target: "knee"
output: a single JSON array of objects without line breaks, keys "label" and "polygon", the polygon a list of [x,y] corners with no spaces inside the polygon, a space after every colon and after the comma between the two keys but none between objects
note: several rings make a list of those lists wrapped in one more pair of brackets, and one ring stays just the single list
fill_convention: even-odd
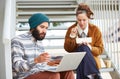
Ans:
[{"label": "knee", "polygon": [[90,50],[88,46],[86,45],[82,45],[78,46],[77,50],[76,48],[77,52],[81,52],[85,51]]},{"label": "knee", "polygon": [[58,73],[51,73],[49,79],[60,79],[60,74]]},{"label": "knee", "polygon": [[61,73],[61,79],[75,79],[74,72],[72,71],[65,71]]}]

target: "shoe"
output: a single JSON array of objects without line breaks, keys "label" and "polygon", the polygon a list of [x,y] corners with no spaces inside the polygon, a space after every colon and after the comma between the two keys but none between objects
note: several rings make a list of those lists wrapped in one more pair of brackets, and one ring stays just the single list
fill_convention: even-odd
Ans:
[{"label": "shoe", "polygon": [[94,77],[94,79],[103,79],[100,74],[96,74]]}]

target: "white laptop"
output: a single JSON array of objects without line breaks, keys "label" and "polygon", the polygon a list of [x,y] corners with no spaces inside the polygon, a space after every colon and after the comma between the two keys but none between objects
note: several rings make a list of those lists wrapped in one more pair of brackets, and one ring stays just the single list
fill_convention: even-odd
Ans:
[{"label": "white laptop", "polygon": [[86,53],[87,52],[71,52],[73,53],[69,53],[65,54],[59,64],[60,65],[54,66],[47,66],[45,67],[45,71],[58,72],[66,71],[71,70],[75,70],[79,65]]}]

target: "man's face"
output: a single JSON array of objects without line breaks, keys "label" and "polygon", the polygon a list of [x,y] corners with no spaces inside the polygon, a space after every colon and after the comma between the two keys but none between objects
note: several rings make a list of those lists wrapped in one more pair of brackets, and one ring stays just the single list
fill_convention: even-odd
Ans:
[{"label": "man's face", "polygon": [[37,40],[43,40],[45,37],[48,27],[48,22],[43,22],[43,23],[37,26],[32,32],[33,37]]}]

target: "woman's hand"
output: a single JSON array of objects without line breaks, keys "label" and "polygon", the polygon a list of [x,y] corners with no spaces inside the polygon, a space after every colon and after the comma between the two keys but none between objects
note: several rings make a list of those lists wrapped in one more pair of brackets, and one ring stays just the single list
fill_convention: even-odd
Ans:
[{"label": "woman's hand", "polygon": [[77,27],[75,27],[71,29],[70,37],[73,38],[75,38],[77,36],[78,30],[77,32]]},{"label": "woman's hand", "polygon": [[77,45],[87,45],[90,49],[91,50],[92,49],[91,45],[87,42],[82,42]]}]

